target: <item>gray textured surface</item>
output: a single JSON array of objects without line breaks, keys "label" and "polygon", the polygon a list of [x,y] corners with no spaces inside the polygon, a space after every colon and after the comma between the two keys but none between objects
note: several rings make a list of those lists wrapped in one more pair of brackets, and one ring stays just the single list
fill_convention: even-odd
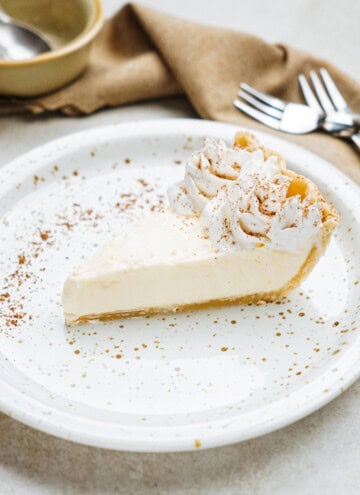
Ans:
[{"label": "gray textured surface", "polygon": [[360,458],[358,425],[360,421],[360,385],[358,384],[327,407],[296,424],[264,437],[232,446],[205,451],[176,454],[144,454],[112,452],[68,443],[37,432],[4,417],[0,418],[0,493],[21,495],[74,494],[102,494],[140,495],[185,494],[189,495],[268,494],[358,494],[360,481],[359,468]]},{"label": "gray textured surface", "polygon": [[[254,494],[357,494],[360,490],[360,383],[358,382],[339,398],[320,411],[291,426],[262,438],[223,448],[179,454],[143,454],[111,452],[68,443],[30,429],[0,414],[0,495],[115,494],[187,494],[191,495]],[[231,0],[149,0],[144,3],[166,9],[203,22],[215,23],[255,33],[271,41],[282,41],[325,57],[360,80],[360,65],[358,56],[359,36],[360,2],[356,0],[346,0],[340,4],[335,0],[254,0],[250,2]],[[157,103],[149,103],[102,112],[87,118],[70,119],[62,117],[35,119],[27,117],[0,118],[0,165],[43,142],[82,129],[130,119],[193,116],[192,110],[184,100],[180,98]],[[108,15],[118,8],[122,2],[104,0],[105,10]]]}]

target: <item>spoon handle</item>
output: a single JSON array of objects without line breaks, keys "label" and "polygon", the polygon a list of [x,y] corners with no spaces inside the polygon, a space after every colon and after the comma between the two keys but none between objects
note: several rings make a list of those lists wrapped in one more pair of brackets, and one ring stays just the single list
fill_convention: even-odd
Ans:
[{"label": "spoon handle", "polygon": [[10,17],[6,14],[5,13],[0,6],[0,21],[2,22],[6,22],[7,25],[11,21]]},{"label": "spoon handle", "polygon": [[0,8],[0,22],[2,22],[7,24],[11,23],[11,18]]}]

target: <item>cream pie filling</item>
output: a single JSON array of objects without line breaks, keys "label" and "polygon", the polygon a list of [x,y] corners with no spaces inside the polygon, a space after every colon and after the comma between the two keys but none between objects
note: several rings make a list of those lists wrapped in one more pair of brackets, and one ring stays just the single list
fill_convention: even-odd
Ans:
[{"label": "cream pie filling", "polygon": [[69,320],[78,318],[82,315],[145,310],[155,308],[169,308],[210,301],[244,296],[251,293],[279,290],[289,279],[294,277],[308,256],[311,240],[299,252],[275,251],[265,247],[261,249],[234,251],[230,253],[217,250],[210,239],[204,236],[199,220],[192,218],[182,218],[170,211],[151,215],[133,226],[130,235],[113,241],[104,250],[83,266],[68,279],[64,288],[64,297],[66,313]]},{"label": "cream pie filling", "polygon": [[66,322],[70,325],[83,321],[173,311],[201,305],[236,301],[243,302],[273,301],[284,296],[301,282],[324,251],[337,222],[337,215],[334,209],[326,203],[315,186],[305,178],[287,170],[281,156],[264,148],[251,134],[243,133],[236,136],[235,147],[229,148],[221,141],[207,140],[203,149],[192,156],[186,167],[184,181],[169,188],[169,207],[159,213],[150,213],[140,221],[132,224],[125,234],[117,237],[70,275],[64,284],[63,303]]}]

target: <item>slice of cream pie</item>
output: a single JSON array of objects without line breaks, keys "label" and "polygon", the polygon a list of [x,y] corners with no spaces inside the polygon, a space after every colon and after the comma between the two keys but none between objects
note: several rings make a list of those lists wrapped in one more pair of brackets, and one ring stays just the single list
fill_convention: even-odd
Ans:
[{"label": "slice of cream pie", "polygon": [[90,320],[137,316],[226,303],[254,303],[274,301],[282,298],[298,285],[311,270],[324,252],[338,221],[338,216],[334,208],[325,202],[318,189],[311,181],[287,169],[283,159],[279,154],[263,147],[254,135],[245,132],[237,134],[233,147],[229,148],[220,140],[208,139],[200,152],[194,153],[186,167],[184,180],[168,189],[169,207],[159,213],[150,213],[140,221],[133,223],[125,234],[113,240],[67,278],[63,293],[63,303],[66,322],[71,325]]}]

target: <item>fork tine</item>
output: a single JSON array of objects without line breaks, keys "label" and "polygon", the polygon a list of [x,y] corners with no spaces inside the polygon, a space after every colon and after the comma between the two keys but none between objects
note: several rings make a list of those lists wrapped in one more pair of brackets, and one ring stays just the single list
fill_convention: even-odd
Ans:
[{"label": "fork tine", "polygon": [[318,76],[315,71],[310,71],[310,77],[312,81],[315,91],[316,94],[325,113],[330,113],[334,112],[335,109],[324,88]]},{"label": "fork tine", "polygon": [[321,76],[327,91],[337,111],[350,111],[349,107],[348,107],[347,103],[341,94],[335,83],[328,72],[325,68],[321,68],[320,71]]},{"label": "fork tine", "polygon": [[280,129],[280,120],[265,114],[249,105],[238,100],[233,101],[234,106],[246,114],[268,126],[278,130]]},{"label": "fork tine", "polygon": [[238,94],[241,98],[251,104],[252,106],[266,114],[276,118],[281,119],[283,113],[282,111],[270,106],[263,103],[257,99],[248,94],[242,90],[241,89],[238,93]]},{"label": "fork tine", "polygon": [[298,77],[299,84],[305,100],[308,105],[321,114],[323,113],[323,111],[313,91],[307,81],[304,75],[305,74],[300,74]]},{"label": "fork tine", "polygon": [[283,101],[279,99],[262,92],[252,87],[245,83],[241,83],[240,86],[241,89],[253,96],[262,102],[275,108],[282,111],[284,110],[286,105]]}]

